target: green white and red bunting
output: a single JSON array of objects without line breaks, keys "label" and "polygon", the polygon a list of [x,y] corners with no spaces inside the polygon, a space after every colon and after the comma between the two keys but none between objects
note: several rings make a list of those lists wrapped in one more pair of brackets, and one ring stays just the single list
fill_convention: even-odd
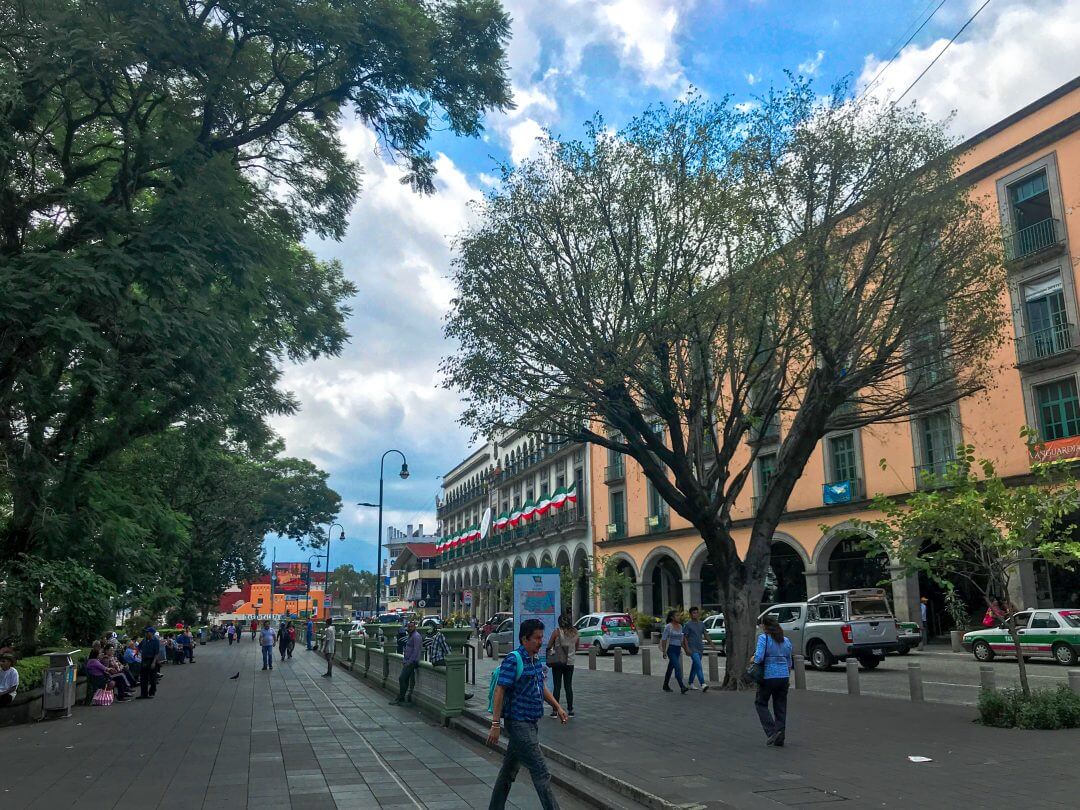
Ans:
[{"label": "green white and red bunting", "polygon": [[[520,526],[527,522],[544,516],[552,512],[577,503],[578,497],[576,482],[568,487],[561,487],[549,496],[543,494],[538,501],[529,500],[524,505],[514,508],[510,513],[504,512],[493,519],[492,527],[496,532]],[[481,538],[480,525],[473,525],[453,535],[441,538],[436,544],[438,552],[443,553],[451,551]]]}]

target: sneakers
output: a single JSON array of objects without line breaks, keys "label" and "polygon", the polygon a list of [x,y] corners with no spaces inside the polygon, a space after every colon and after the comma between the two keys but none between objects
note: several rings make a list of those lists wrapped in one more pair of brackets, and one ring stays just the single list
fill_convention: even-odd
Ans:
[{"label": "sneakers", "polygon": [[704,684],[702,687],[702,691],[703,693],[707,692],[709,688],[708,684]]},{"label": "sneakers", "polygon": [[269,668],[267,666],[263,666],[262,669],[264,671],[265,671]]},{"label": "sneakers", "polygon": [[555,711],[553,709],[550,713],[550,717],[552,718],[556,718],[558,715],[559,714]]},{"label": "sneakers", "polygon": [[785,740],[785,734],[784,730],[780,730],[774,737],[773,745],[776,747],[783,747]]},{"label": "sneakers", "polygon": [[673,691],[670,687],[669,685],[665,684],[663,686],[663,691],[667,692],[671,692]]},{"label": "sneakers", "polygon": [[687,687],[691,690],[697,691],[699,690],[699,686],[695,683],[691,684]]},{"label": "sneakers", "polygon": [[686,694],[689,690],[688,688],[684,687],[682,688],[681,689],[681,694]]},{"label": "sneakers", "polygon": [[400,705],[404,702],[403,701],[396,699],[395,699],[391,701],[390,700],[389,705],[395,706]]},{"label": "sneakers", "polygon": [[575,714],[574,710],[571,707],[567,712],[567,713],[569,717],[573,717]]}]

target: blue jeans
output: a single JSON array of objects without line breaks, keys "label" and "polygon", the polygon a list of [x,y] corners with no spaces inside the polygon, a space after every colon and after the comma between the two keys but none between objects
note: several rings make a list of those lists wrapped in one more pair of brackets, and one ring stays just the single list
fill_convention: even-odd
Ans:
[{"label": "blue jeans", "polygon": [[684,683],[682,672],[681,655],[682,651],[680,647],[669,646],[667,652],[668,660],[668,664],[664,679],[664,686],[668,687],[671,676],[673,671],[680,689],[684,690],[687,688]]},{"label": "blue jeans", "polygon": [[268,668],[272,669],[274,648],[270,645],[263,645],[262,648],[263,669]]},{"label": "blue jeans", "polygon": [[551,778],[539,744],[537,722],[506,720],[507,746],[502,765],[495,783],[488,810],[503,810],[512,785],[521,766],[528,768],[541,805],[546,810],[558,810],[558,804],[550,785]]},{"label": "blue jeans", "polygon": [[691,667],[689,676],[687,682],[688,686],[694,683],[695,674],[699,682],[703,687],[705,683],[702,666],[702,657],[703,653],[699,652],[690,652],[691,663]]}]

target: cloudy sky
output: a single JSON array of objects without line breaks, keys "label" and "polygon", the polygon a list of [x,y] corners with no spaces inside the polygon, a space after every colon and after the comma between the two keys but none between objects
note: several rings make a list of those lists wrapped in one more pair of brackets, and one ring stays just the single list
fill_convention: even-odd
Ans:
[{"label": "cloudy sky", "polygon": [[[494,182],[498,165],[526,158],[545,131],[571,136],[580,134],[582,122],[598,111],[616,128],[651,103],[674,99],[692,85],[713,98],[728,94],[747,102],[772,84],[783,84],[785,69],[813,76],[823,88],[848,75],[860,89],[894,97],[907,89],[984,0],[947,0],[883,73],[882,68],[942,0],[558,0],[503,0],[514,21],[509,60],[517,110],[488,118],[485,137],[466,141],[439,134],[430,145],[438,156],[439,192],[422,198],[398,183],[403,171],[379,155],[373,135],[361,125],[345,126],[345,143],[365,168],[364,187],[344,241],[311,243],[320,256],[339,259],[358,290],[350,323],[351,342],[341,356],[287,369],[285,384],[302,402],[302,412],[274,425],[286,440],[289,454],[310,458],[330,473],[330,484],[343,496],[346,542],[335,542],[331,562],[374,568],[377,513],[354,504],[378,499],[379,455],[393,447],[407,454],[412,477],[400,481],[396,456],[388,456],[385,523],[402,527],[409,523],[435,528],[434,501],[443,474],[468,453],[470,436],[455,423],[460,408],[455,395],[439,388],[438,363],[453,348],[442,339],[442,323],[452,291],[448,281],[452,237],[466,222],[468,204]],[[951,127],[966,138],[1074,77],[1080,64],[1080,0],[992,0],[907,96],[936,118],[955,112]],[[267,561],[307,559],[291,542],[267,541]]]}]

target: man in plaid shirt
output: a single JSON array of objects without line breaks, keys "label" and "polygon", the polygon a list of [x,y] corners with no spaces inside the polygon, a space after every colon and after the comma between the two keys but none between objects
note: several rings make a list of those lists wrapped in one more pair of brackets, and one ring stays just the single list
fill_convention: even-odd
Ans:
[{"label": "man in plaid shirt", "polygon": [[[521,623],[519,634],[520,645],[515,652],[505,657],[501,664],[493,700],[492,725],[487,740],[492,746],[498,742],[504,705],[509,701],[506,719],[508,742],[501,769],[495,784],[488,810],[503,810],[513,782],[522,764],[529,769],[541,806],[546,810],[557,810],[558,804],[550,785],[550,775],[539,744],[537,723],[543,717],[545,701],[555,710],[561,722],[565,724],[569,717],[547,688],[543,665],[537,657],[544,640],[544,623],[535,619],[528,619]],[[523,661],[521,676],[517,672],[517,656]]]},{"label": "man in plaid shirt", "polygon": [[450,653],[450,649],[445,637],[438,627],[432,627],[432,633],[425,642],[429,662],[434,666],[446,666],[445,658]]}]

